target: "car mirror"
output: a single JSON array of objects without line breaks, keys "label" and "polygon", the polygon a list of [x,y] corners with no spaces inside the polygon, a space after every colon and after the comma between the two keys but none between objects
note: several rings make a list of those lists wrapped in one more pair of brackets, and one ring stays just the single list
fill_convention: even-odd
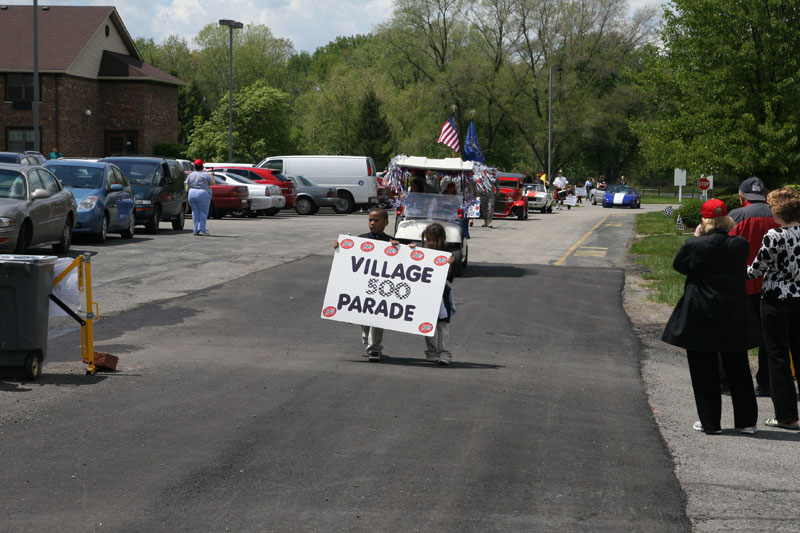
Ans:
[{"label": "car mirror", "polygon": [[114,192],[118,192],[123,190],[123,186],[121,184],[115,183],[116,184],[112,184],[109,190],[109,191]]},{"label": "car mirror", "polygon": [[37,189],[33,192],[32,197],[33,200],[45,199],[51,197],[51,193],[45,189]]}]

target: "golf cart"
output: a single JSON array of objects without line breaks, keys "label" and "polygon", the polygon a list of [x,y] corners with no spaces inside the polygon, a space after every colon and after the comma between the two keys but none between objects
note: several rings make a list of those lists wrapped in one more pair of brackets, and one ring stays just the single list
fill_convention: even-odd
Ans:
[{"label": "golf cart", "polygon": [[[468,233],[464,216],[469,206],[475,202],[474,189],[484,187],[494,179],[493,171],[481,164],[456,158],[434,159],[416,157],[396,156],[389,165],[388,183],[399,199],[394,204],[397,209],[395,239],[405,243],[421,243],[423,230],[431,223],[438,222],[444,227],[446,235],[446,249],[454,255],[453,276],[460,276],[468,261]],[[418,183],[415,191],[410,191],[412,182]]]}]

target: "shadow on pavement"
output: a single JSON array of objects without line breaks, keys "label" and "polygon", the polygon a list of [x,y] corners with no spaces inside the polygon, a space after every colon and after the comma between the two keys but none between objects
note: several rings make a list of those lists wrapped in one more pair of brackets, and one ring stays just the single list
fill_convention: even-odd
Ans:
[{"label": "shadow on pavement", "polygon": [[[415,366],[437,368],[475,369],[494,369],[505,368],[501,365],[472,363],[461,361],[453,360],[449,366],[441,365],[432,363],[420,358],[400,357],[396,357],[385,355],[381,359],[380,363],[370,363],[372,364],[389,364],[409,366]],[[352,360],[352,362],[362,362],[369,363],[368,358],[363,358],[359,360]]]},{"label": "shadow on pavement", "polygon": [[[45,373],[34,381],[30,381],[11,375],[0,377],[0,391],[15,392],[26,392],[32,390],[33,385],[40,386],[45,385],[68,386],[74,386],[95,385],[105,380],[109,376],[97,374],[92,376],[88,376],[81,374],[55,374]],[[12,374],[9,372],[4,372],[4,374]]]},{"label": "shadow on pavement", "polygon": [[525,274],[525,270],[518,267],[506,265],[471,264],[464,270],[463,278],[474,278],[478,277],[493,278],[510,278],[523,277]]}]

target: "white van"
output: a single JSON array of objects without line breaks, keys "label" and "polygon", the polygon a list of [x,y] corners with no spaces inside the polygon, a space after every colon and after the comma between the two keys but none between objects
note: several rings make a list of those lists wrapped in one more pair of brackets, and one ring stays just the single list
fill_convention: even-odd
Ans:
[{"label": "white van", "polygon": [[358,206],[370,207],[379,203],[378,187],[374,162],[371,157],[359,156],[331,156],[309,155],[267,157],[255,166],[262,168],[267,168],[288,176],[304,176],[322,186],[335,187],[337,191],[337,196],[341,199],[333,209],[338,213],[350,213]]}]

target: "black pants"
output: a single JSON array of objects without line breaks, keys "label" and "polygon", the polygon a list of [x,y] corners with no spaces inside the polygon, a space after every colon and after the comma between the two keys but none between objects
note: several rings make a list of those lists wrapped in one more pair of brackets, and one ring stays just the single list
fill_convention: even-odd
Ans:
[{"label": "black pants", "polygon": [[[790,348],[794,355],[795,364],[800,361],[800,310],[800,298],[782,300],[761,300],[761,317],[770,368],[770,389],[776,417],[781,423],[790,423],[798,420],[797,395],[790,365]],[[795,370],[800,371],[796,365]]]},{"label": "black pants", "polygon": [[[707,352],[687,350],[687,356],[698,415],[705,431],[715,431],[721,429],[721,394],[717,352]],[[721,357],[730,386],[734,415],[734,424],[736,428],[755,426],[757,419],[757,404],[746,350],[734,352],[722,352]]]},{"label": "black pants", "polygon": [[[760,341],[758,348],[758,369],[755,376],[756,382],[761,390],[768,393],[770,390],[770,376],[768,359],[761,322],[760,314],[761,296],[760,292],[752,295],[748,295],[748,300],[751,306],[752,315],[758,322],[761,334]],[[719,368],[720,376],[723,386],[727,386],[727,379],[722,360],[720,355]]]}]

